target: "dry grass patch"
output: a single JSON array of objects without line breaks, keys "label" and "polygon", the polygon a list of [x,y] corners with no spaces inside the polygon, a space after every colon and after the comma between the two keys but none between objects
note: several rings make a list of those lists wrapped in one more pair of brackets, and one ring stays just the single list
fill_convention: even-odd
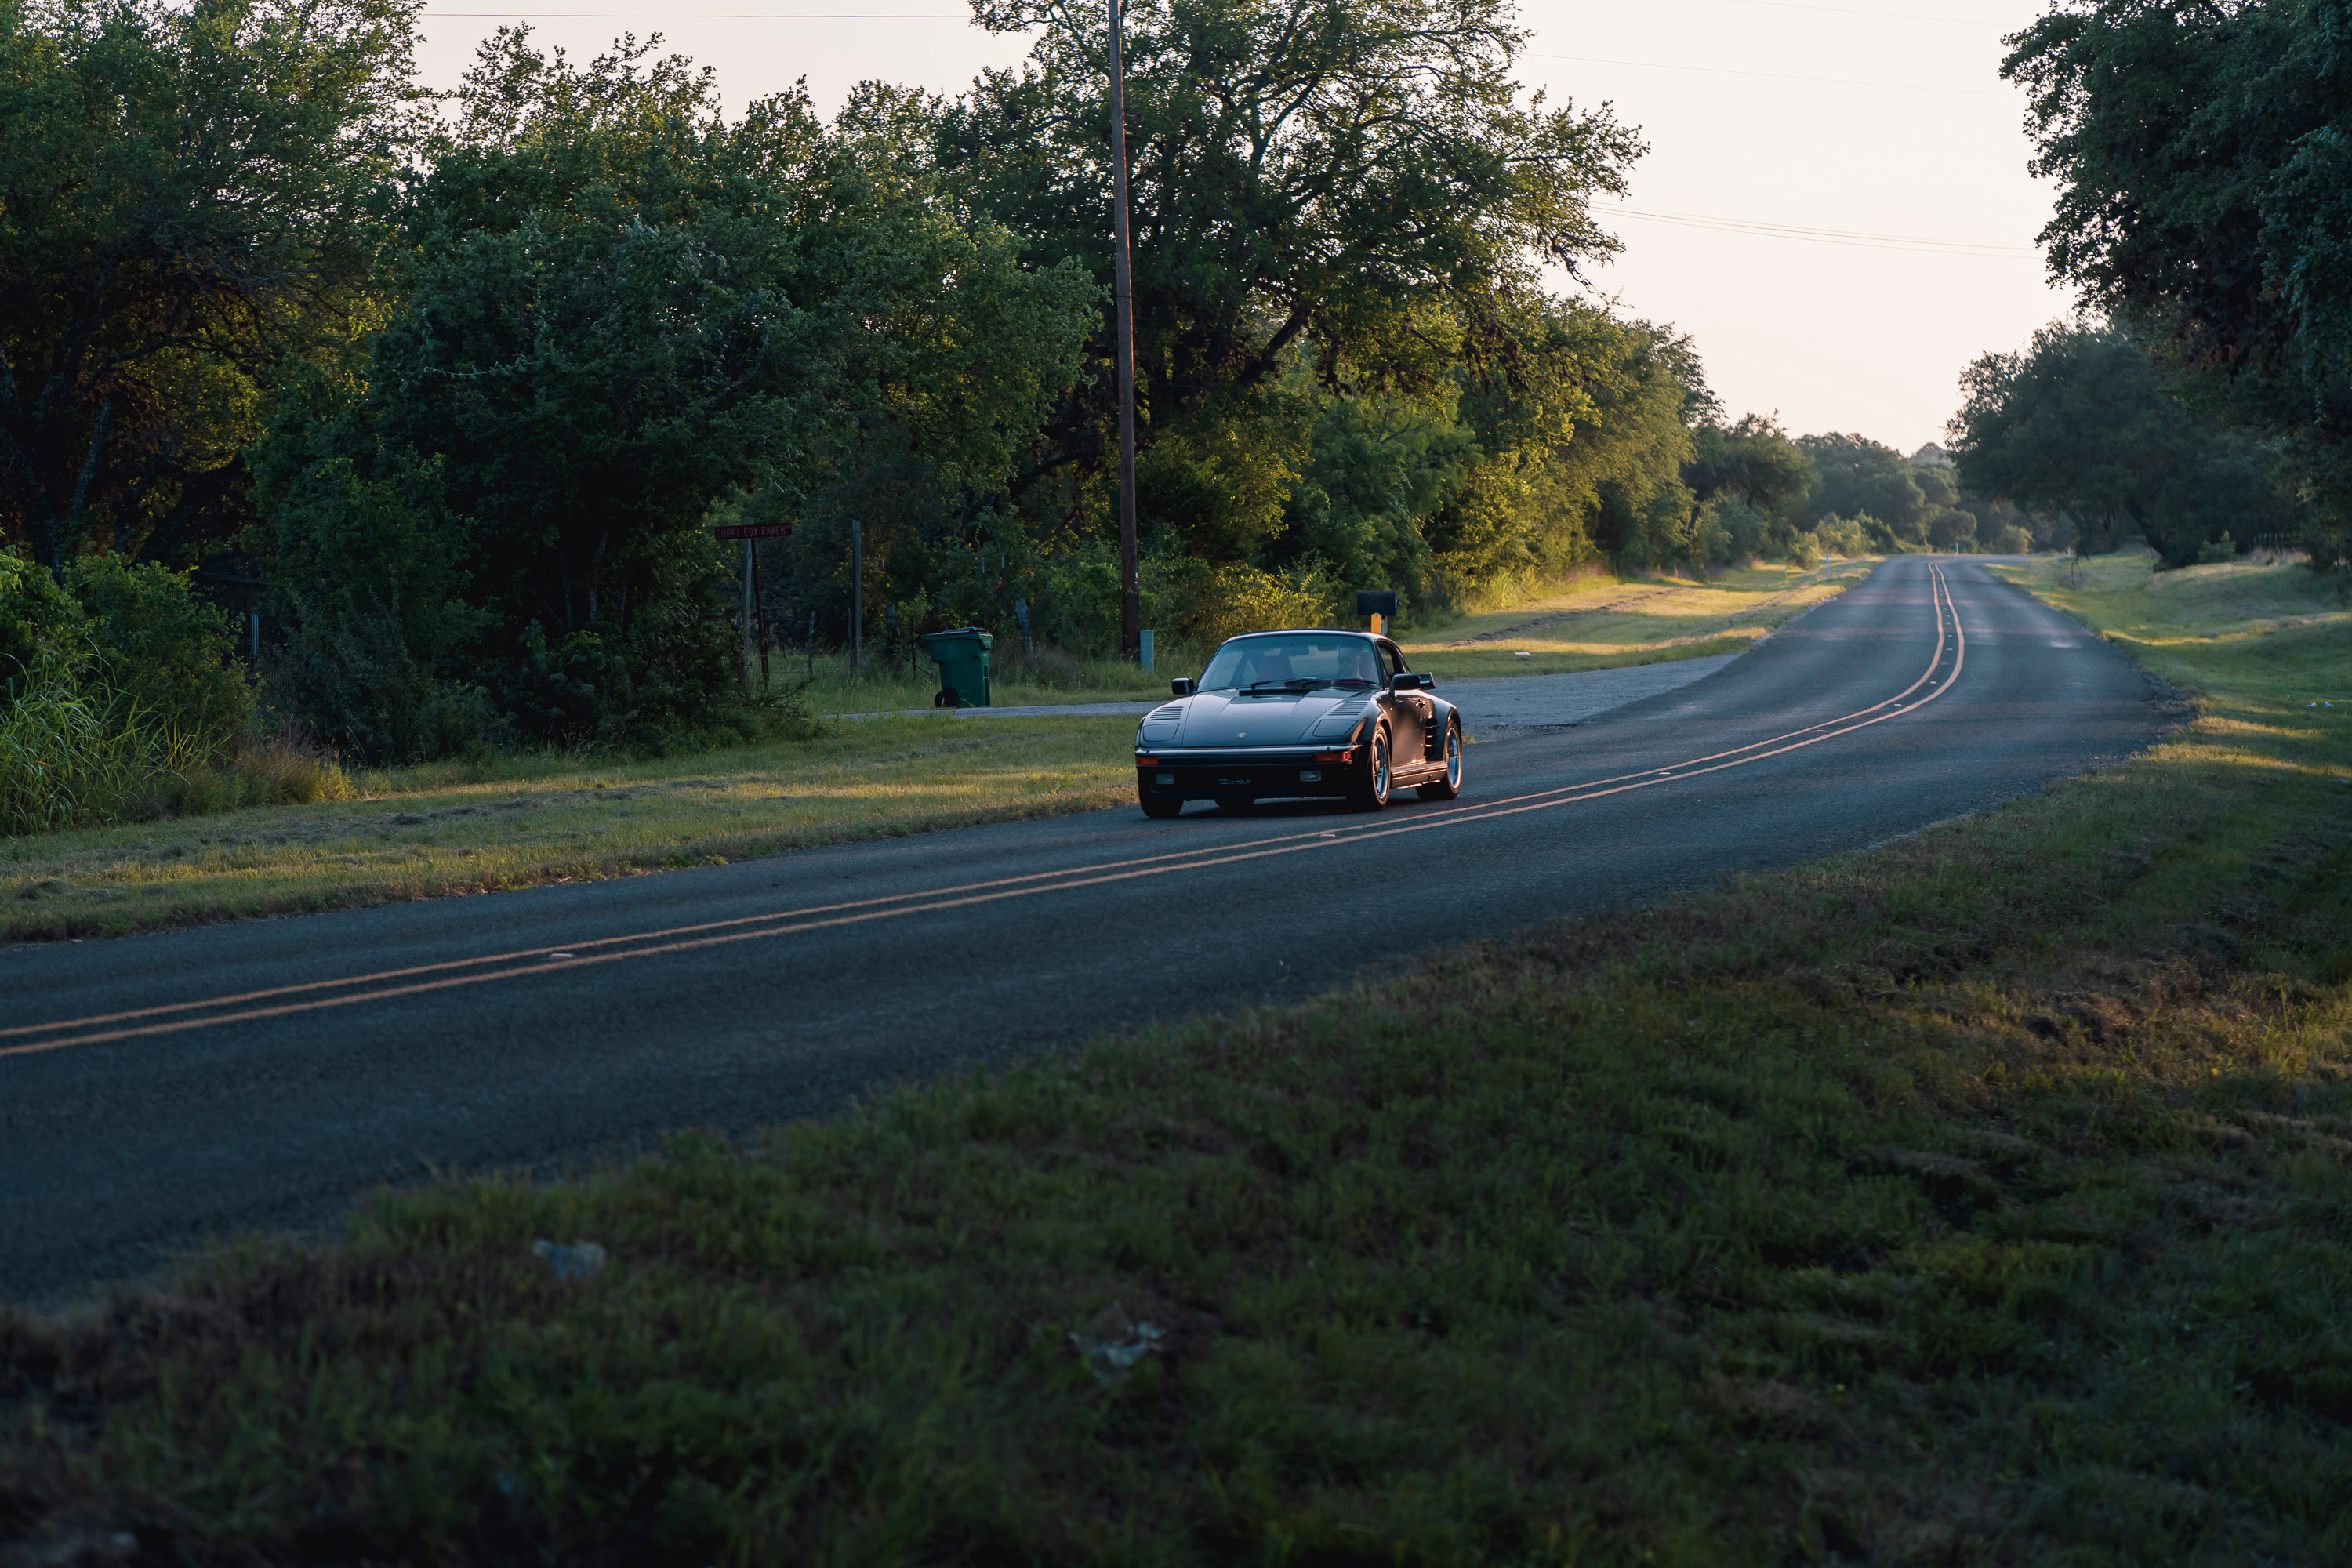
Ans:
[{"label": "dry grass patch", "polygon": [[1876,560],[1834,562],[1807,573],[1762,566],[1727,570],[1704,583],[1656,578],[1581,577],[1551,595],[1450,623],[1441,634],[1403,643],[1416,665],[1449,678],[1552,673],[1651,663],[1740,651],[1797,615],[1843,591],[1875,567]]}]

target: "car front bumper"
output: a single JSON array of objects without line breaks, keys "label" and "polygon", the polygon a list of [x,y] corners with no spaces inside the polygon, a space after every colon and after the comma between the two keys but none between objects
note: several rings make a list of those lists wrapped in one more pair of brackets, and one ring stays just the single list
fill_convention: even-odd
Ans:
[{"label": "car front bumper", "polygon": [[1171,748],[1139,748],[1136,753],[1139,792],[1151,796],[1174,799],[1257,798],[1310,798],[1347,795],[1349,777],[1361,756],[1361,745],[1338,745],[1211,750]]}]

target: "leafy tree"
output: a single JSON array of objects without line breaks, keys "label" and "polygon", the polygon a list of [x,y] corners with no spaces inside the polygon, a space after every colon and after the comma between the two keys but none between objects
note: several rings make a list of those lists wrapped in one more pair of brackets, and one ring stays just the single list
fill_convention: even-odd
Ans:
[{"label": "leafy tree", "polygon": [[1461,388],[1449,381],[1420,393],[1397,388],[1342,394],[1315,385],[1301,367],[1295,376],[1316,411],[1308,460],[1286,503],[1285,536],[1276,563],[1319,562],[1342,584],[1396,587],[1416,601],[1426,593],[1432,552],[1420,525],[1463,492],[1480,457],[1475,434],[1460,417]]},{"label": "leafy tree", "polygon": [[1702,502],[1722,492],[1737,497],[1759,515],[1777,524],[1792,524],[1801,514],[1814,480],[1812,460],[1773,417],[1748,414],[1730,426],[1709,420],[1693,432],[1694,455],[1684,469],[1685,481]]},{"label": "leafy tree", "polygon": [[1691,446],[1685,414],[1703,380],[1689,340],[1651,324],[1625,321],[1592,306],[1556,301],[1528,289],[1507,293],[1465,344],[1464,407],[1481,455],[1461,492],[1425,526],[1440,571],[1457,597],[1507,580],[1550,574],[1605,552],[1639,566],[1687,555],[1692,500],[1679,475]]},{"label": "leafy tree", "polygon": [[2352,565],[2352,0],[2074,0],[2014,37],[2003,73],[2031,89],[2038,173],[2060,184],[2058,208],[2042,235],[2053,275],[2081,287],[2090,303],[2137,331],[2207,404],[2281,441],[2290,477],[2315,505],[2305,528],[2316,564]]},{"label": "leafy tree", "polygon": [[2031,511],[2063,511],[2073,520],[2084,550],[2099,552],[2134,536],[2145,538],[2171,566],[2195,563],[2204,544],[2234,529],[2239,538],[2293,530],[2300,516],[2276,487],[2272,457],[2242,433],[2195,416],[2167,393],[2138,341],[2113,326],[2061,321],[2043,328],[2019,353],[1981,355],[1962,375],[1964,403],[1950,426],[1960,477],[1971,491],[2006,498]]},{"label": "leafy tree", "polygon": [[[1485,310],[1497,286],[1529,279],[1539,262],[1576,268],[1616,248],[1586,210],[1592,192],[1618,192],[1639,143],[1606,110],[1580,113],[1522,99],[1508,73],[1524,39],[1497,0],[1140,1],[1125,9],[1139,399],[1144,443],[1275,411],[1292,350],[1308,347],[1327,381],[1346,385],[1345,362],[1410,334],[1417,308],[1452,299],[1465,315]],[[1071,10],[1055,0],[974,0],[975,16],[992,30],[1041,29],[1025,68],[985,73],[967,98],[937,115],[937,158],[975,206],[1010,226],[1038,266],[1075,257],[1106,289],[1110,278],[1106,37],[1099,9]],[[1087,349],[1094,374],[1049,422],[1045,442],[1013,484],[1036,504],[1078,521],[1109,512],[1077,488],[1048,482],[1070,470],[1099,488],[1112,431],[1110,322],[1100,321]],[[1222,437],[1199,435],[1186,453],[1219,451]],[[1163,470],[1160,494],[1187,493]]]},{"label": "leafy tree", "polygon": [[1832,515],[1856,520],[1866,517],[1877,530],[1876,547],[1890,550],[1924,547],[1928,542],[1927,523],[1934,510],[1908,460],[1898,451],[1855,434],[1832,434],[1801,437],[1798,444],[1812,463],[1815,478],[1807,500],[1808,522]]},{"label": "leafy tree", "polygon": [[[730,604],[713,582],[725,564],[703,524],[719,504],[794,514],[829,490],[915,474],[930,494],[999,484],[1045,405],[1071,381],[1094,292],[1076,268],[1026,269],[1001,229],[963,222],[855,136],[831,138],[796,94],[758,102],[733,122],[719,114],[710,77],[632,39],[583,68],[535,51],[520,28],[488,43],[460,94],[461,117],[405,207],[404,302],[373,340],[353,406],[290,422],[274,521],[295,604],[319,665],[308,688],[371,752],[441,731],[436,701],[421,698],[369,731],[335,696],[385,680],[400,647],[412,672],[450,658],[443,633],[462,626],[470,640],[458,676],[485,686],[526,732],[652,736],[718,723],[730,682]],[[465,616],[441,613],[442,586],[362,609],[333,580],[436,537],[464,561]],[[401,528],[383,520],[393,506],[452,521]]]},{"label": "leafy tree", "polygon": [[388,180],[417,133],[424,106],[409,78],[415,0],[70,0],[41,5],[0,2],[0,531],[55,567],[85,546],[179,561],[244,519],[242,448],[255,435],[277,367],[290,357],[321,353],[362,330],[379,308],[373,287]]},{"label": "leafy tree", "polygon": [[1814,482],[1813,461],[1772,417],[1748,414],[1728,426],[1717,418],[1703,419],[1692,432],[1693,455],[1683,466],[1682,478],[1702,511],[1701,556],[1719,561],[1753,558],[1774,546],[1793,548],[1798,522]]}]

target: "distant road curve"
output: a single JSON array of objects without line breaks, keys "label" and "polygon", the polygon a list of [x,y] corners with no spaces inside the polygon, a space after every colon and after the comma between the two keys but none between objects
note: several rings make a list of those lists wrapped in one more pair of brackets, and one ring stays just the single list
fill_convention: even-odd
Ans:
[{"label": "distant road curve", "polygon": [[1307,805],[1148,822],[1134,807],[821,850],[644,878],[0,952],[0,1298],[56,1303],[224,1233],[328,1226],[366,1188],[439,1170],[536,1166],[645,1148],[666,1128],[746,1129],[835,1110],[854,1094],[892,1081],[1057,1047],[1200,1005],[1298,1001],[1357,974],[1402,968],[1417,950],[1717,883],[1726,873],[1860,848],[2136,752],[2161,727],[2149,686],[2119,652],[1968,562],[1903,558],[1702,679],[1560,729],[1505,729],[1470,751],[1465,795],[1445,806],[1406,801],[1371,816]]}]

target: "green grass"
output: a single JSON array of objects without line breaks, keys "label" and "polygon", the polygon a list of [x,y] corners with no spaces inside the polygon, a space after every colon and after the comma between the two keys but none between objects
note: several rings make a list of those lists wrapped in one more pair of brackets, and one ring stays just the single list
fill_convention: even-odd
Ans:
[{"label": "green grass", "polygon": [[[1025,654],[1016,637],[999,636],[992,647],[992,702],[996,707],[1043,706],[1163,699],[1169,695],[1171,676],[1198,673],[1209,650],[1164,637],[1156,639],[1154,672],[1146,672],[1121,659],[1079,658],[1049,647]],[[807,704],[818,714],[897,712],[929,709],[939,689],[938,668],[918,647],[873,649],[854,674],[846,656],[820,656],[813,660],[782,652],[772,656],[772,680],[809,680]]]},{"label": "green grass", "polygon": [[0,941],[118,935],[160,926],[465,894],[658,870],[855,839],[1100,808],[1132,797],[1131,721],[1112,718],[953,720],[928,716],[838,724],[814,739],[642,763],[585,762],[554,753],[357,774],[358,798],[0,839]]},{"label": "green grass", "polygon": [[[844,1118],[743,1142],[682,1134],[663,1156],[559,1184],[496,1177],[382,1196],[332,1247],[249,1242],[69,1320],[0,1319],[0,1550],[26,1555],[132,1530],[152,1562],[557,1561],[1095,1563],[2339,1563],[2352,1556],[2352,710],[2307,707],[2352,665],[2352,628],[2325,609],[2227,614],[2190,638],[2212,576],[2093,582],[2067,604],[2193,695],[2194,720],[2136,762],[1860,855],[1465,951],[1305,1006],[1197,1021],[995,1075],[898,1091]],[[1125,1379],[1098,1384],[1076,1347],[1138,1321],[1165,1332]],[[533,1237],[599,1242],[612,1262],[586,1283],[559,1282],[530,1253]],[[2307,581],[2284,576],[2242,603],[2286,606]]]},{"label": "green grass", "polygon": [[1876,560],[1835,561],[1806,573],[1776,566],[1726,569],[1703,583],[1676,578],[1622,577],[1603,573],[1583,576],[1527,601],[1449,621],[1442,627],[1406,635],[1402,641],[1415,666],[1450,679],[1555,673],[1628,666],[1739,652],[1793,616],[1843,591],[1875,567]]}]

